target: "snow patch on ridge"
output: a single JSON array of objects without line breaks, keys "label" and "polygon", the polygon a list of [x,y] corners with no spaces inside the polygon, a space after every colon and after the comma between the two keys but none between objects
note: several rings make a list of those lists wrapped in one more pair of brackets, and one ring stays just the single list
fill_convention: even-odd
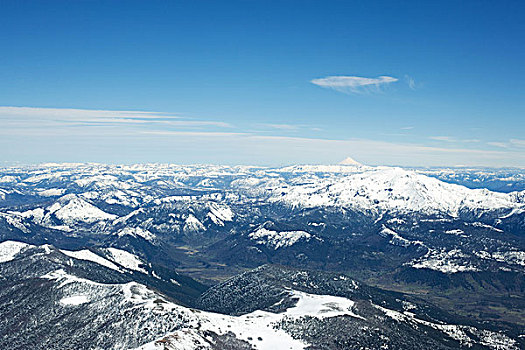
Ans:
[{"label": "snow patch on ridge", "polygon": [[77,251],[59,250],[64,254],[73,258],[81,260],[90,261],[111,269],[117,271],[122,272],[120,268],[113,263],[98,255],[89,250],[85,249],[83,250]]},{"label": "snow patch on ridge", "polygon": [[74,295],[76,296],[72,296],[63,298],[59,301],[61,305],[70,306],[75,306],[83,304],[89,302],[89,298],[87,296],[83,295]]},{"label": "snow patch on ridge", "polygon": [[312,236],[311,234],[305,231],[281,231],[281,232],[265,229],[267,228],[260,228],[255,231],[249,234],[250,239],[254,240],[258,244],[263,244],[275,249],[276,250],[283,247],[289,247],[301,240],[309,240]]},{"label": "snow patch on ridge", "polygon": [[202,223],[192,214],[189,214],[185,221],[184,226],[183,228],[184,232],[196,232],[205,231],[206,229]]},{"label": "snow patch on ridge", "polygon": [[[291,290],[289,297],[297,299],[296,305],[281,313],[275,313],[258,310],[241,316],[231,316],[201,311],[196,314],[199,318],[200,330],[214,332],[218,334],[234,333],[236,337],[249,343],[257,349],[264,350],[287,349],[304,349],[309,345],[302,340],[295,339],[289,334],[275,326],[284,319],[296,319],[307,316],[319,318],[325,318],[345,315],[363,319],[362,317],[353,313],[351,309],[354,305],[353,301],[346,298],[327,295],[317,295]],[[193,329],[184,328],[162,338],[169,342],[171,349],[182,349],[186,350],[208,348],[209,342]],[[156,341],[141,346],[139,350],[162,349],[163,343]]]},{"label": "snow patch on ridge", "polygon": [[25,248],[29,246],[30,245],[25,243],[14,241],[5,241],[1,243],[0,244],[0,263],[7,262],[13,260],[17,254],[18,254]]},{"label": "snow patch on ridge", "polygon": [[449,251],[443,250],[439,251],[433,250],[429,250],[425,256],[411,263],[411,267],[418,269],[429,269],[449,274],[461,272],[480,271],[478,268],[472,265],[467,262],[468,255],[464,254],[460,249],[454,249]]},{"label": "snow patch on ridge", "polygon": [[401,322],[409,324],[419,324],[430,327],[442,332],[451,338],[468,347],[472,347],[476,343],[487,346],[491,349],[500,350],[506,349],[511,350],[518,350],[517,342],[514,340],[501,333],[484,330],[479,330],[474,327],[461,325],[442,324],[426,321],[415,317],[413,313],[407,312],[403,313],[385,308],[378,305],[371,304],[376,308],[382,311],[388,317],[398,322]]},{"label": "snow patch on ridge", "polygon": [[117,232],[117,236],[122,237],[122,236],[129,235],[135,237],[141,237],[145,239],[145,240],[152,241],[156,238],[156,236],[148,230],[144,229],[140,227],[132,227],[128,226]]},{"label": "snow patch on ridge", "polygon": [[140,265],[144,265],[144,263],[135,255],[124,250],[119,249],[115,248],[107,248],[106,250],[110,255],[112,260],[116,263],[128,269],[138,271],[147,274],[147,271],[143,269]]},{"label": "snow patch on ridge", "polygon": [[413,241],[406,239],[401,236],[396,232],[383,225],[383,227],[381,231],[380,230],[380,235],[384,237],[389,237],[391,238],[389,242],[389,243],[393,245],[405,247],[409,247],[411,245],[419,245],[424,246],[423,242],[419,241]]}]

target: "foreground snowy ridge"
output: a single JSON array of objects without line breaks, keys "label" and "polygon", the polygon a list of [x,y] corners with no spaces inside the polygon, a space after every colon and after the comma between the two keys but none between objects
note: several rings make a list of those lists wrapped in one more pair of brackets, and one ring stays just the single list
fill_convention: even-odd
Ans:
[{"label": "foreground snowy ridge", "polygon": [[[344,315],[360,318],[350,310],[354,303],[349,299],[325,295],[316,295],[290,290],[288,295],[297,300],[296,305],[279,314],[268,312],[258,311],[241,316],[231,316],[201,311],[184,307],[168,301],[163,296],[136,282],[121,284],[105,284],[72,275],[61,269],[40,276],[40,278],[56,281],[56,289],[60,295],[58,306],[67,308],[80,307],[94,308],[105,307],[105,298],[119,298],[119,308],[107,311],[122,313],[127,309],[134,309],[136,318],[145,322],[155,319],[163,324],[161,329],[180,328],[174,335],[170,333],[158,334],[159,338],[171,337],[171,342],[174,348],[197,349],[190,334],[194,337],[202,337],[203,332],[210,331],[220,335],[233,332],[236,337],[261,349],[274,349],[278,346],[295,349],[302,349],[309,344],[293,338],[285,332],[275,327],[280,320],[307,316],[322,318]],[[12,261],[24,249],[35,247],[18,242],[8,241],[0,243],[0,250],[3,262]],[[87,250],[74,252],[62,250],[60,251],[75,259],[88,260],[112,269],[118,269],[115,265]],[[122,261],[123,257],[135,263],[135,258],[124,252],[112,249],[112,254],[117,254]],[[140,349],[154,349],[161,343],[153,341],[140,347]],[[173,317],[182,320],[181,324],[168,324]],[[159,326],[153,323],[154,328]],[[195,347],[189,346],[194,343]]]},{"label": "foreground snowy ridge", "polygon": [[[232,332],[238,338],[261,350],[273,350],[278,348],[287,349],[303,349],[310,344],[303,341],[295,339],[277,326],[280,321],[305,317],[325,318],[346,315],[358,318],[362,318],[351,311],[354,302],[345,298],[323,295],[317,295],[291,290],[289,296],[297,299],[296,305],[279,314],[262,311],[257,311],[240,316],[230,316],[207,312],[199,312],[199,331],[209,331],[219,334],[225,334]],[[207,348],[211,348],[213,341],[192,329],[182,329],[168,336],[140,347],[141,350],[162,349],[167,341],[169,345],[168,349],[180,349],[193,350]]]},{"label": "foreground snowy ridge", "polygon": [[[284,293],[272,307],[278,307],[279,312],[257,310],[237,316],[233,316],[190,308],[178,305],[162,294],[138,282],[106,283],[75,275],[72,271],[79,260],[97,264],[98,269],[89,268],[97,277],[105,270],[122,272],[123,267],[140,272],[142,264],[139,258],[124,250],[109,248],[103,250],[113,262],[86,249],[76,251],[60,250],[48,245],[38,247],[14,241],[0,242],[0,268],[9,264],[11,270],[19,260],[22,266],[26,266],[24,261],[51,261],[62,264],[63,268],[48,268],[48,272],[37,274],[36,278],[51,283],[43,291],[49,300],[43,300],[58,318],[72,315],[83,322],[102,324],[112,329],[107,331],[114,336],[118,330],[122,333],[111,349],[127,349],[131,347],[143,350],[204,349],[220,349],[223,344],[236,344],[244,348],[273,350],[278,348],[291,349],[305,349],[311,344],[285,325],[307,323],[314,319],[320,322],[336,318],[342,323],[352,323],[363,331],[370,330],[369,321],[375,322],[384,318],[361,308],[352,298],[323,294],[314,294],[292,288],[285,288]],[[417,307],[406,302],[406,312],[397,311],[365,301],[388,317],[417,331],[422,326],[435,330],[448,338],[468,347],[480,345],[490,349],[518,349],[517,342],[502,333],[456,324],[449,324],[424,320],[411,312]],[[352,290],[359,291],[361,287],[352,280]],[[35,279],[24,274],[19,277],[22,281]],[[333,281],[346,281],[347,277],[340,275]],[[102,342],[107,335],[101,334],[97,340]],[[298,276],[308,276],[303,272],[299,272]],[[91,332],[89,327],[82,332]],[[315,283],[309,285],[317,288]],[[389,341],[385,338],[380,341]]]}]

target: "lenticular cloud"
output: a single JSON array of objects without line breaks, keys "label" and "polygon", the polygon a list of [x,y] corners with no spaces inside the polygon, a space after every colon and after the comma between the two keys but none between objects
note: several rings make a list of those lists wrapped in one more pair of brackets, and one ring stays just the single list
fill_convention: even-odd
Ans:
[{"label": "lenticular cloud", "polygon": [[354,76],[328,76],[328,77],[311,80],[311,83],[326,88],[330,88],[343,93],[359,93],[364,92],[379,91],[380,86],[398,81],[398,79],[390,76],[380,76],[376,78],[370,78]]}]

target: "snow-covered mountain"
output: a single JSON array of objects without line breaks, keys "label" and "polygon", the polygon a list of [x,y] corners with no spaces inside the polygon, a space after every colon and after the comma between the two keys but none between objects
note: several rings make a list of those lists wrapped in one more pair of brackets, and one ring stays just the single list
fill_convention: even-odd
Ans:
[{"label": "snow-covered mountain", "polygon": [[362,211],[370,211],[381,213],[387,211],[402,212],[441,213],[457,217],[461,211],[495,211],[499,210],[509,212],[525,208],[524,204],[517,201],[513,195],[488,191],[481,189],[474,190],[458,185],[445,183],[434,178],[398,168],[381,167],[352,174],[347,176],[316,179],[309,178],[305,179],[300,178],[289,184],[271,189],[272,193],[270,200],[283,202],[295,206],[309,207],[332,206],[348,207]]}]

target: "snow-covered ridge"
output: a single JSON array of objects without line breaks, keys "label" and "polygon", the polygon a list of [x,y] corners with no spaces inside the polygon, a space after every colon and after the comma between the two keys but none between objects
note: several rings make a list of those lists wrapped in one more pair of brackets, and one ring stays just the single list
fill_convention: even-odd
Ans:
[{"label": "snow-covered ridge", "polygon": [[[124,250],[115,248],[103,248],[102,251],[106,252],[107,258],[86,249],[75,251],[60,249],[59,251],[63,254],[75,259],[80,260],[89,261],[119,272],[124,272],[121,267],[130,270],[141,272],[147,274],[148,272],[141,266],[146,265],[140,258],[133,254]],[[16,241],[5,241],[0,243],[0,263],[11,261],[20,253],[24,250],[30,248],[35,248],[38,246]],[[45,245],[40,247],[48,247],[45,251],[50,252],[49,246]]]},{"label": "snow-covered ridge", "polygon": [[18,254],[24,249],[29,246],[28,244],[20,242],[14,241],[5,241],[0,243],[0,263],[7,262],[13,260],[17,254]]},{"label": "snow-covered ridge", "polygon": [[438,251],[430,249],[425,256],[411,263],[411,267],[418,269],[428,269],[438,271],[449,274],[453,273],[475,271],[479,271],[479,268],[468,263],[469,256],[458,249],[455,249],[447,251],[444,250]]},{"label": "snow-covered ridge", "polygon": [[110,254],[111,260],[124,267],[132,270],[141,272],[147,274],[147,271],[139,266],[146,264],[135,255],[124,250],[115,248],[107,248],[106,251]]},{"label": "snow-covered ridge", "polygon": [[[354,302],[346,298],[327,295],[317,295],[291,290],[289,296],[297,300],[296,305],[281,313],[274,313],[263,311],[257,311],[240,316],[230,316],[208,312],[199,312],[199,322],[203,331],[211,331],[221,335],[232,331],[237,338],[241,339],[261,350],[290,349],[305,349],[309,343],[294,338],[290,335],[276,326],[283,319],[296,319],[307,316],[315,317],[320,319],[345,315],[363,319],[352,311]],[[209,343],[203,337],[193,330],[189,329],[182,329],[169,336],[171,349],[197,350],[207,348]],[[142,350],[162,349],[162,342],[152,342],[138,348]]]},{"label": "snow-covered ridge", "polygon": [[126,227],[120,230],[115,234],[120,237],[124,236],[129,235],[133,237],[141,237],[149,241],[154,241],[155,237],[155,235],[149,231],[140,227],[138,227],[126,226]]},{"label": "snow-covered ridge", "polygon": [[106,259],[98,255],[87,249],[77,251],[59,250],[64,254],[71,257],[76,259],[88,261],[93,262],[116,271],[123,272],[118,266]]},{"label": "snow-covered ridge", "polygon": [[[133,310],[133,316],[150,323],[153,319],[157,327],[161,321],[164,329],[176,328],[168,322],[173,319],[178,320],[172,315],[180,315],[179,319],[183,321],[175,332],[169,332],[163,333],[162,328],[158,326],[158,339],[142,345],[139,349],[162,349],[162,342],[156,340],[170,338],[172,347],[186,350],[195,349],[202,349],[196,346],[205,344],[203,332],[210,331],[222,335],[233,332],[238,339],[242,339],[259,349],[273,350],[277,348],[296,349],[304,349],[309,345],[305,342],[294,338],[275,325],[285,319],[296,319],[307,316],[315,317],[320,319],[345,315],[356,318],[364,319],[352,311],[355,302],[346,298],[327,295],[317,295],[291,290],[288,296],[298,301],[283,313],[274,313],[263,311],[257,311],[240,316],[232,316],[186,308],[168,301],[163,296],[136,282],[121,284],[103,284],[69,274],[63,270],[57,270],[40,277],[56,281],[61,297],[58,302],[59,307],[69,308],[96,303],[95,307],[102,307],[105,298],[114,298],[118,296],[119,309],[108,309],[107,312],[122,313],[126,310]],[[202,343],[193,341],[201,338]]]},{"label": "snow-covered ridge", "polygon": [[233,220],[234,214],[230,207],[213,202],[208,205],[210,211],[207,216],[216,224],[220,226],[224,226],[224,222],[229,222]]},{"label": "snow-covered ridge", "polygon": [[473,327],[461,325],[434,323],[417,318],[414,314],[407,311],[402,313],[397,311],[388,309],[377,305],[372,305],[386,314],[386,316],[398,322],[402,322],[414,325],[416,328],[418,324],[430,327],[442,332],[453,339],[468,347],[471,347],[476,344],[479,344],[495,350],[517,350],[518,346],[517,342],[503,334],[486,330],[479,330]]},{"label": "snow-covered ridge", "polygon": [[271,230],[261,227],[256,230],[248,235],[250,239],[254,240],[258,244],[262,244],[272,248],[276,250],[285,247],[289,247],[301,240],[308,240],[313,236],[309,233],[304,231],[282,231],[280,232]]}]

